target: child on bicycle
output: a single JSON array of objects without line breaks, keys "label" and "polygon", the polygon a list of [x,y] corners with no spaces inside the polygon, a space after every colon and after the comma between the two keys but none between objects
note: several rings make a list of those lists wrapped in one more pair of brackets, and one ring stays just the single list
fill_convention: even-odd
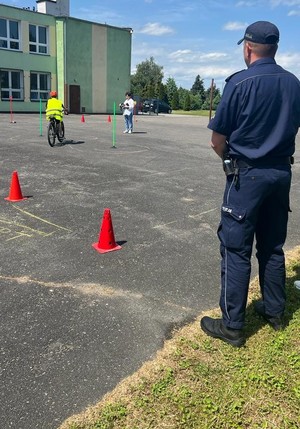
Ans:
[{"label": "child on bicycle", "polygon": [[56,122],[62,122],[63,118],[63,113],[67,113],[67,111],[62,102],[62,101],[57,98],[57,93],[56,91],[52,91],[51,90],[50,95],[51,98],[47,100],[46,107],[46,119],[49,120],[50,116],[54,116],[56,120]]}]

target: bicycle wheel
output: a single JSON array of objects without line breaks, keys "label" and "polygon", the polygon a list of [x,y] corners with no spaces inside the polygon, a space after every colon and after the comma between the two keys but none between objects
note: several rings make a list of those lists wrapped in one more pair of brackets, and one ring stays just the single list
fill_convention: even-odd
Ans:
[{"label": "bicycle wheel", "polygon": [[56,132],[54,126],[52,122],[49,122],[48,127],[48,133],[47,131],[48,141],[49,144],[52,148],[55,144]]},{"label": "bicycle wheel", "polygon": [[64,129],[64,124],[62,120],[57,126],[57,134],[59,142],[62,142],[64,139],[64,134],[65,130]]}]

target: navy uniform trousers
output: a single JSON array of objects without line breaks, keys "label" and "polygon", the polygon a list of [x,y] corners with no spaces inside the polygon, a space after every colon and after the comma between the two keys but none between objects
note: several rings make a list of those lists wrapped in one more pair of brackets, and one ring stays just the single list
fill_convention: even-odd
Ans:
[{"label": "navy uniform trousers", "polygon": [[218,234],[222,259],[221,264],[221,285],[220,306],[225,326],[235,329],[242,329],[244,325],[251,269],[251,259],[253,243],[256,237],[256,255],[259,265],[259,280],[266,313],[272,315],[280,315],[284,312],[286,298],[285,291],[285,262],[283,248],[286,239],[289,207],[289,196],[291,181],[291,168],[288,164],[283,166],[256,168],[240,168],[237,184],[232,176],[227,177],[221,214],[221,220],[218,230]]}]

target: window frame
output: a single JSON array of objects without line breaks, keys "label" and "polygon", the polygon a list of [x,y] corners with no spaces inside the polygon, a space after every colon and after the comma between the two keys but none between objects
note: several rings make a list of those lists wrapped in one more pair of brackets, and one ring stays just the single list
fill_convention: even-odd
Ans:
[{"label": "window frame", "polygon": [[[48,55],[49,53],[49,27],[47,26],[29,23],[29,54]],[[41,29],[45,29],[45,31],[46,43],[40,42],[40,34],[39,30]],[[30,27],[34,27],[35,29],[35,41],[31,41],[30,38],[31,34],[31,30]],[[31,47],[35,47],[36,50],[34,51],[31,50]],[[45,52],[41,52],[41,48],[42,49],[45,48]]]},{"label": "window frame", "polygon": [[[21,45],[20,32],[21,28],[20,21],[12,19],[0,17],[0,19],[6,22],[6,36],[0,36],[0,49],[4,49],[8,50],[19,51],[21,50]],[[10,24],[12,23],[16,23],[17,25],[17,38],[15,38],[11,37],[11,34],[12,30]],[[3,46],[2,47],[1,42],[5,41],[7,46]],[[11,47],[13,43],[17,44],[18,46],[17,48],[13,47]]]},{"label": "window frame", "polygon": [[[50,90],[51,84],[51,73],[49,72],[35,71],[31,71],[30,74],[30,101],[35,102],[42,100],[43,101],[47,101]],[[41,76],[46,76],[47,82],[47,88],[45,89],[41,89]],[[33,74],[37,76],[36,83],[37,81],[37,88],[32,88],[32,78]],[[37,93],[37,98],[33,97],[33,93]],[[44,97],[41,96],[43,93]]]},{"label": "window frame", "polygon": [[[3,72],[7,72],[8,74],[8,87],[3,87],[1,81],[0,79],[0,93],[1,101],[10,101],[11,99],[15,101],[24,101],[24,74],[23,70],[9,69],[5,68],[1,68],[0,71],[0,77]],[[17,87],[12,87],[14,79],[12,73],[19,73],[19,88]],[[8,92],[8,97],[3,97],[3,91]],[[19,98],[14,97],[15,93],[19,93],[20,94]]]}]

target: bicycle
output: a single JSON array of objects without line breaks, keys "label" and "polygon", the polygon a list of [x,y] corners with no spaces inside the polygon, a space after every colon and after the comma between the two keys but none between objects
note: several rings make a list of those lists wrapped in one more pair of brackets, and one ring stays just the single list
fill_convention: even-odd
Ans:
[{"label": "bicycle", "polygon": [[64,125],[63,121],[57,121],[55,117],[56,116],[51,115],[49,118],[48,128],[47,132],[48,142],[52,148],[55,144],[56,137],[57,137],[59,142],[63,142],[65,133]]}]

